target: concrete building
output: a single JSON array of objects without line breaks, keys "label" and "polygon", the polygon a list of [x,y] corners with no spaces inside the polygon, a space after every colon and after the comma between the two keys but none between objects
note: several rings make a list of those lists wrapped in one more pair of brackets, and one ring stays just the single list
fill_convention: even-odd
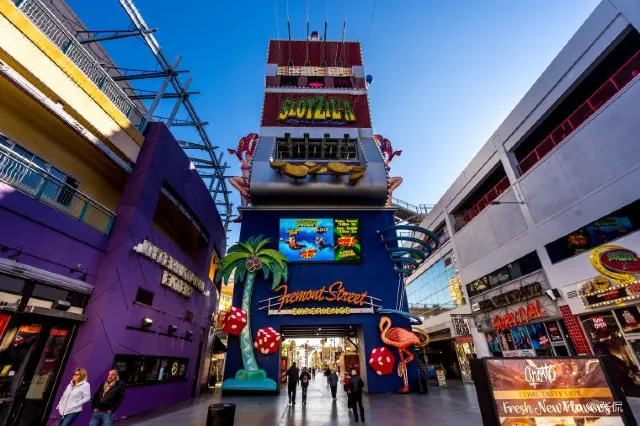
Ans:
[{"label": "concrete building", "polygon": [[[198,379],[207,350],[207,334],[219,291],[212,283],[216,259],[225,253],[225,233],[221,218],[205,184],[164,123],[146,123],[141,105],[132,101],[41,1],[0,1],[0,232],[0,425],[54,424],[59,416],[55,408],[76,367],[86,367],[94,393],[114,367],[128,386],[125,399],[115,417],[134,415],[184,400],[200,392]],[[90,408],[86,406],[78,423],[89,423]]]},{"label": "concrete building", "polygon": [[[620,322],[621,312],[612,313],[608,304],[595,306],[584,284],[601,275],[589,261],[594,249],[610,242],[635,252],[640,250],[639,178],[640,162],[638,131],[640,123],[635,107],[640,99],[637,75],[640,71],[640,2],[635,0],[602,1],[420,224],[427,229],[444,229],[451,237],[406,281],[410,307],[425,318],[423,326],[434,341],[451,341],[451,347],[471,340],[479,357],[491,356],[592,354],[604,339],[612,342],[608,352],[631,369],[639,364],[633,332],[640,331]],[[443,288],[433,268],[449,257],[464,291],[464,301],[457,298],[456,282]],[[632,306],[625,315],[632,324],[638,313],[632,287],[606,295],[617,306]],[[465,354],[442,363],[466,365]],[[605,278],[604,289],[620,286],[621,282]]]}]

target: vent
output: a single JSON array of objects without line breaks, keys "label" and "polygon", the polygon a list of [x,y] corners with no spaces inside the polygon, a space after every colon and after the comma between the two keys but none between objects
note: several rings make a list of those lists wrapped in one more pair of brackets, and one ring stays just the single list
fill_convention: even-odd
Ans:
[{"label": "vent", "polygon": [[448,257],[444,259],[444,263],[446,269],[447,268],[452,265],[452,258],[450,257]]},{"label": "vent", "polygon": [[577,290],[573,290],[566,293],[567,299],[571,299],[579,296]]}]

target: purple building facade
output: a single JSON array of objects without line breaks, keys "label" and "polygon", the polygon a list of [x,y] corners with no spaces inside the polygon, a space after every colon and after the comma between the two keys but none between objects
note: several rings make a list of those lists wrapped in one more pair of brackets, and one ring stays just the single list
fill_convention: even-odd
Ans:
[{"label": "purple building facade", "polygon": [[[87,368],[92,393],[96,391],[111,368],[116,368],[127,385],[125,400],[116,414],[116,418],[135,415],[180,402],[198,394],[203,362],[208,353],[207,344],[212,315],[218,299],[218,292],[210,278],[216,259],[225,253],[225,232],[220,216],[204,182],[167,128],[161,123],[150,123],[145,133],[145,142],[123,192],[109,233],[105,234],[11,186],[0,183],[0,290],[6,294],[0,307],[0,333],[7,331],[4,341],[14,345],[0,355],[0,363],[13,371],[0,373],[0,424],[54,424],[59,415],[55,408],[76,367]],[[189,254],[177,240],[185,233],[183,229],[171,230],[162,216],[166,211],[179,216],[179,221],[190,224]],[[145,242],[156,248],[156,261],[133,249]],[[86,405],[77,424],[89,424],[90,409]],[[143,319],[150,319],[152,324],[143,325]]]}]

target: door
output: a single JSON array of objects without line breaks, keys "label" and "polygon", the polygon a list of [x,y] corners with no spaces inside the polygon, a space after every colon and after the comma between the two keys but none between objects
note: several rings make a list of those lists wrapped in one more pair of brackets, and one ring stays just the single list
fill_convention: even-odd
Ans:
[{"label": "door", "polygon": [[17,324],[6,333],[0,345],[0,425],[28,426],[41,424],[48,413],[48,409],[52,404],[51,398],[55,395],[58,381],[69,347],[73,326],[56,326],[37,320],[18,320]]}]

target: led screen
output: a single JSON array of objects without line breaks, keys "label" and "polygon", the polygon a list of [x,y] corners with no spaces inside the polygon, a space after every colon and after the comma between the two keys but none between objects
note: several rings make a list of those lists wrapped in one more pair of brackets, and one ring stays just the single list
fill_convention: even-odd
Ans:
[{"label": "led screen", "polygon": [[337,218],[333,219],[319,218],[306,218],[304,219],[280,219],[279,230],[279,250],[291,262],[302,262],[306,263],[321,262],[356,263],[361,261],[362,255],[361,244],[359,238],[359,218]]}]

